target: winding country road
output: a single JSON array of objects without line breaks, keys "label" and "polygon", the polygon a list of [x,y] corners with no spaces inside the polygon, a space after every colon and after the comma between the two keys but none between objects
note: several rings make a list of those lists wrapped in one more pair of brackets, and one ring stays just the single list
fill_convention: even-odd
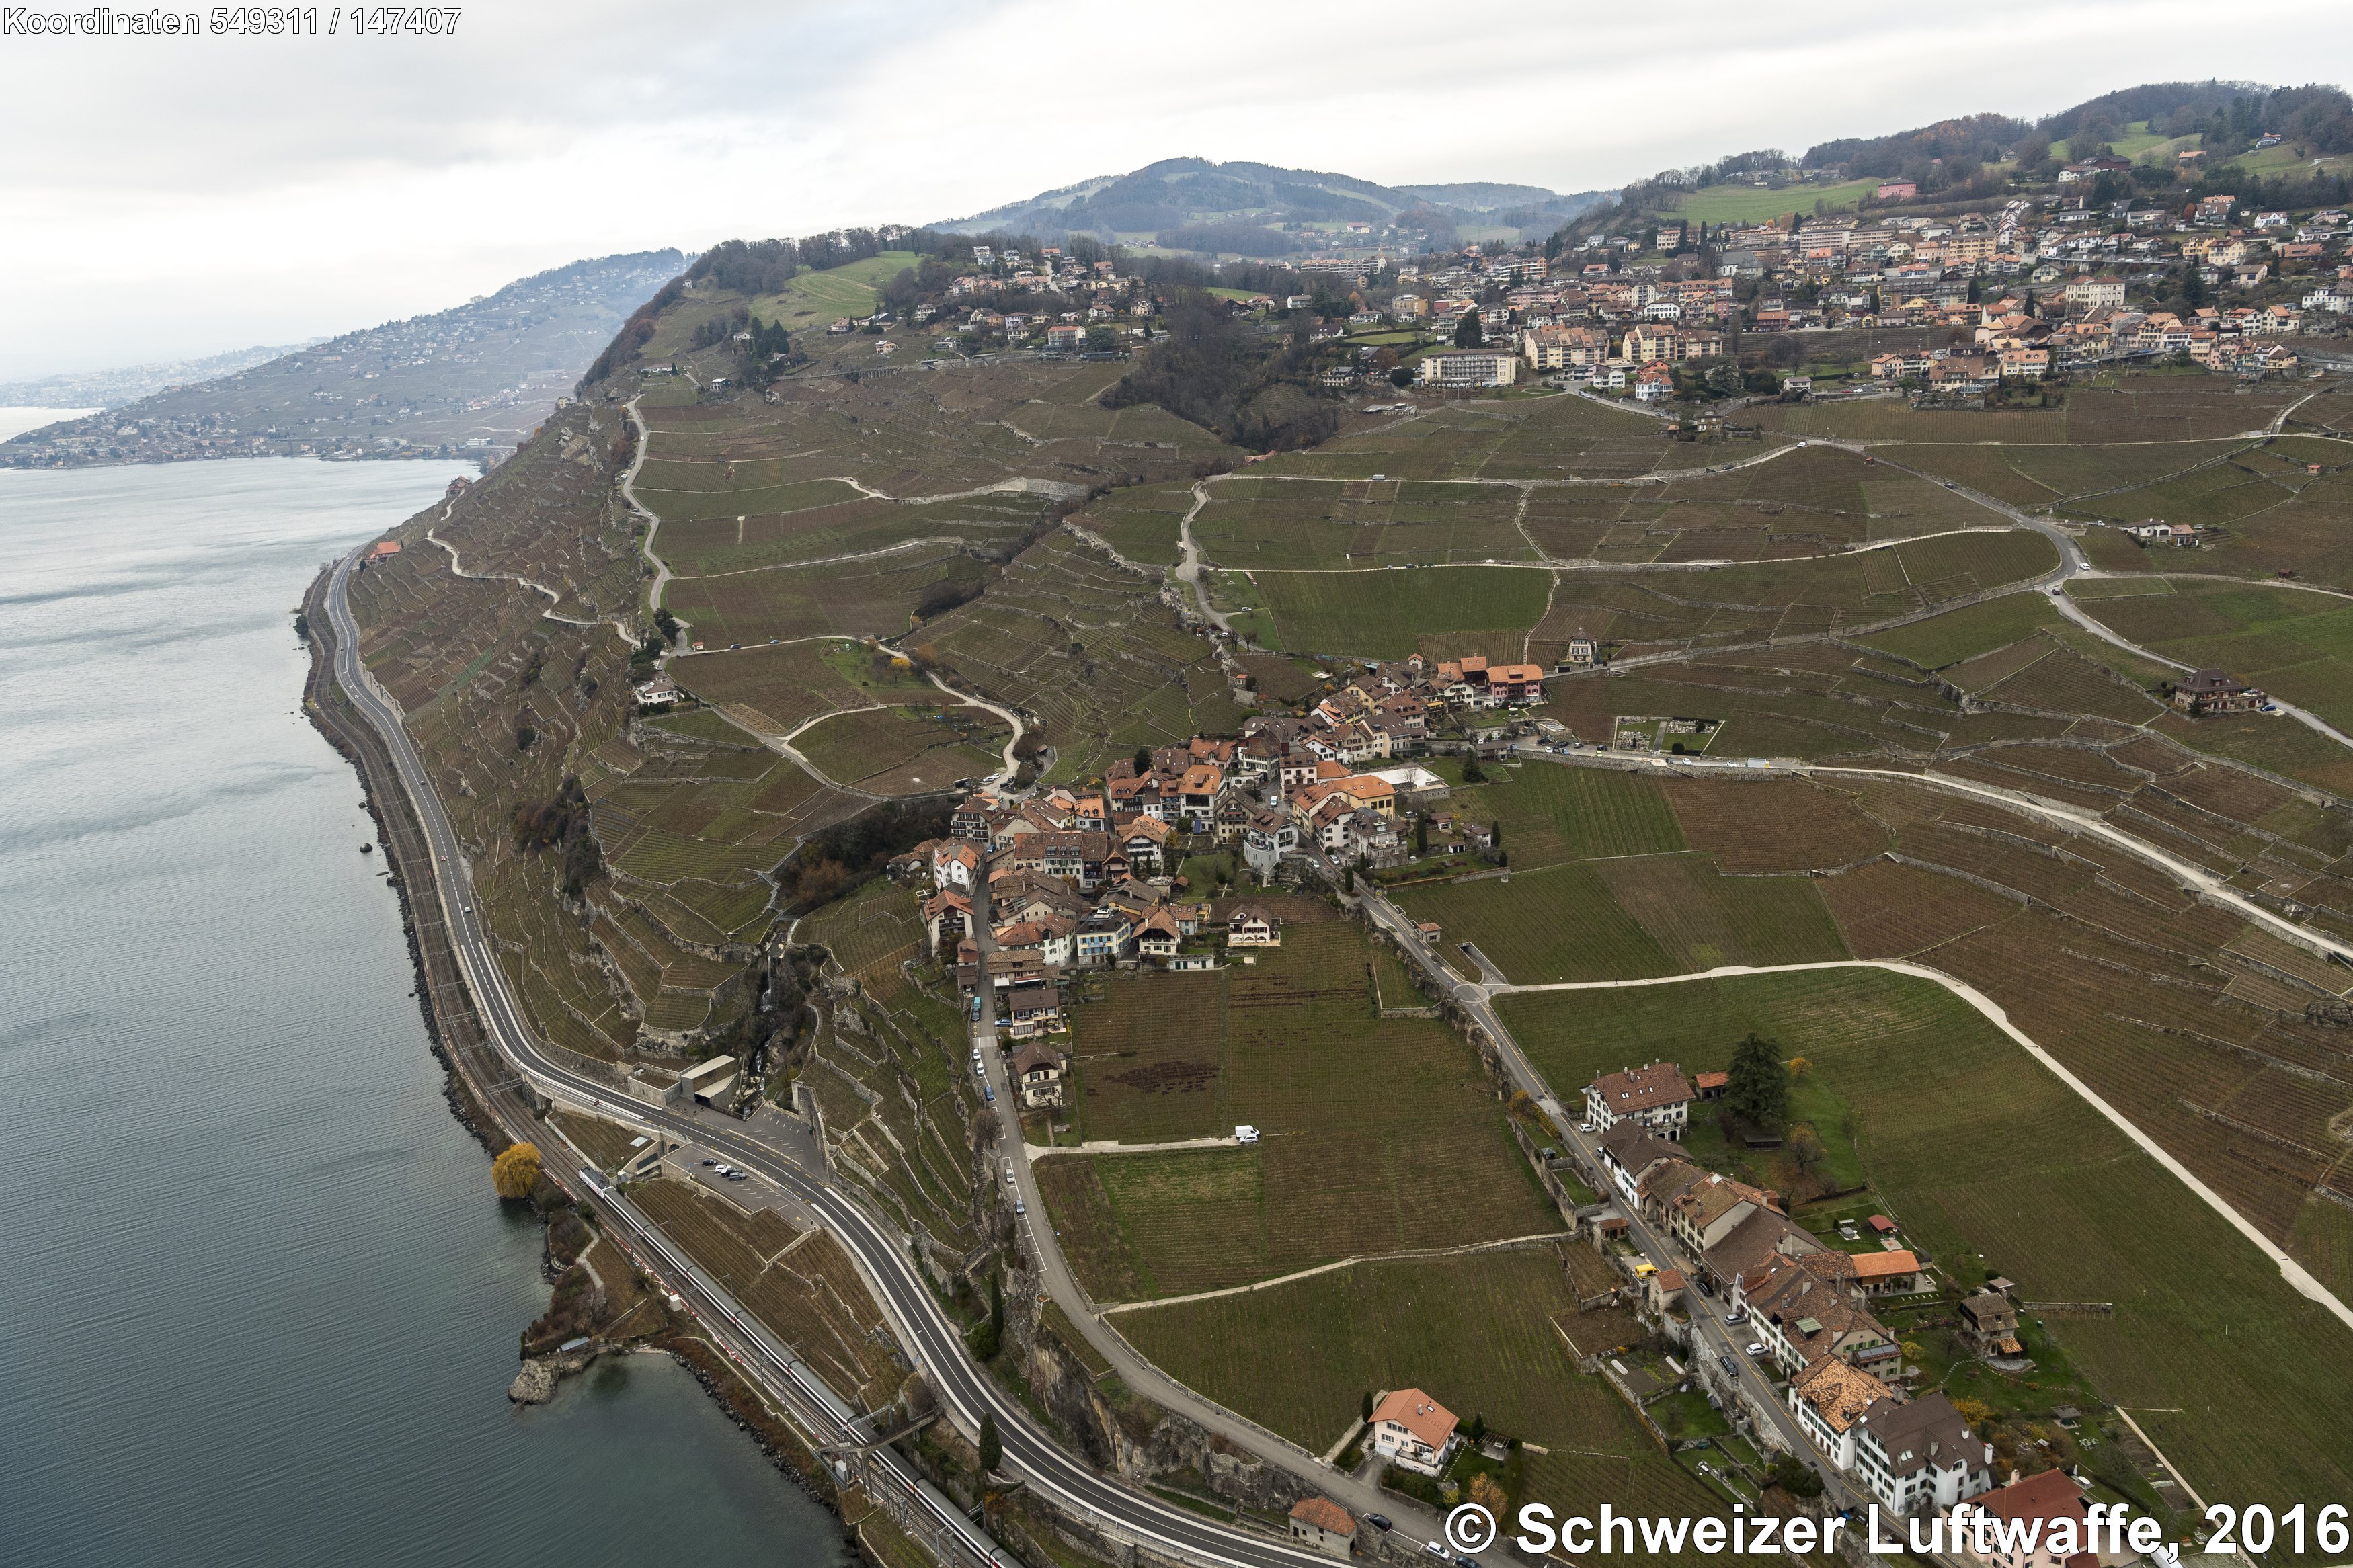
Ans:
[{"label": "winding country road", "polygon": [[[347,590],[357,550],[335,564],[326,591],[332,674],[360,715],[381,737],[436,858],[435,882],[455,955],[490,1040],[521,1075],[548,1099],[708,1147],[802,1201],[849,1251],[891,1319],[902,1347],[923,1367],[956,1427],[974,1437],[984,1415],[993,1415],[1003,1442],[1004,1468],[1074,1513],[1100,1521],[1111,1533],[1204,1568],[1314,1568],[1323,1558],[1167,1503],[1111,1479],[1066,1451],[1037,1425],[1020,1401],[977,1365],[913,1263],[907,1239],[885,1228],[831,1182],[807,1174],[790,1154],[759,1139],[745,1123],[713,1113],[688,1116],[638,1101],[606,1082],[575,1070],[544,1048],[525,1022],[488,931],[476,912],[466,854],[404,726],[398,707],[364,668]],[[775,1370],[739,1354],[739,1363],[788,1406],[803,1403]],[[904,1460],[885,1447],[870,1458],[912,1494],[922,1483]],[[1010,1563],[1010,1554],[987,1544],[968,1548],[978,1561]],[[697,1288],[715,1300],[725,1300],[706,1279]]]}]

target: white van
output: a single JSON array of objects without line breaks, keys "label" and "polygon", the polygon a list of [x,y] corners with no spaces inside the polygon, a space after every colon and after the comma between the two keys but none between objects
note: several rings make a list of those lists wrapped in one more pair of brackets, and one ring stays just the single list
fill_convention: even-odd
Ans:
[{"label": "white van", "polygon": [[1237,1143],[1242,1145],[1253,1144],[1260,1141],[1260,1131],[1252,1124],[1240,1124],[1235,1127],[1234,1135]]}]

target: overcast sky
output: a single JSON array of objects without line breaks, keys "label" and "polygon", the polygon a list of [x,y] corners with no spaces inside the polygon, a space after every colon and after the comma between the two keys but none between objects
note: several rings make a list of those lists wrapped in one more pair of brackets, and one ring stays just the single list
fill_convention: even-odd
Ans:
[{"label": "overcast sky", "polygon": [[1587,190],[1738,150],[1888,132],[1981,109],[2033,116],[2141,80],[2213,76],[2281,82],[2353,80],[2353,14],[2337,0],[2238,0],[2238,4],[1995,3],[1967,11],[1699,0],[1671,7],[1572,3],[1461,9],[1375,0],[1336,5],[1202,0],[1092,11],[1018,0],[864,4],[703,0],[694,5],[495,0],[465,5],[454,37],[0,37],[0,379],[185,356],[343,331],[451,305],[532,271],[595,254],[959,215],[1176,154],[1253,160],[1345,173],[1388,184],[1491,179]]}]

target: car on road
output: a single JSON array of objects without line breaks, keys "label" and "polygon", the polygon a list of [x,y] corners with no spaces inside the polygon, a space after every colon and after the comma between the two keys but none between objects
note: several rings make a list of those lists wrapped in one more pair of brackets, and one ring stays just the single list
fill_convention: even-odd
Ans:
[{"label": "car on road", "polygon": [[984,1080],[983,1085],[985,1101],[993,1103],[994,1100],[993,1085]]},{"label": "car on road", "polygon": [[1026,1201],[1017,1195],[1015,1205],[1015,1211],[1017,1217],[1026,1216]]},{"label": "car on road", "polygon": [[1727,1375],[1737,1377],[1737,1364],[1734,1357],[1729,1352],[1721,1354],[1719,1358],[1721,1365]]},{"label": "car on road", "polygon": [[1002,1167],[1003,1180],[1008,1187],[1016,1184],[1013,1163],[1008,1159],[1003,1162]]},{"label": "car on road", "polygon": [[1234,1133],[1235,1142],[1242,1145],[1254,1144],[1260,1141],[1260,1131],[1252,1124],[1240,1124],[1235,1127]]},{"label": "car on road", "polygon": [[1424,1552],[1442,1561],[1449,1559],[1449,1553],[1442,1542],[1432,1541],[1424,1543]]},{"label": "car on road", "polygon": [[1957,489],[1956,482],[1949,480],[1943,481],[1944,487],[1950,489]]},{"label": "car on road", "polygon": [[1745,1347],[1746,1353],[1752,1358],[1760,1358],[1767,1353],[1767,1345],[1762,1341],[1753,1341]]},{"label": "car on road", "polygon": [[733,1181],[743,1181],[748,1179],[748,1173],[739,1169],[733,1169],[727,1173],[727,1179]]},{"label": "car on road", "polygon": [[1384,1531],[1391,1531],[1394,1527],[1392,1521],[1386,1516],[1377,1513],[1367,1513],[1365,1517],[1366,1521],[1376,1528]]},{"label": "car on road", "polygon": [[1463,1555],[1457,1555],[1454,1559],[1455,1568],[1482,1568],[1475,1559]]},{"label": "car on road", "polygon": [[708,1158],[704,1158],[700,1161],[700,1164],[704,1167],[715,1167],[716,1163],[713,1159]]}]

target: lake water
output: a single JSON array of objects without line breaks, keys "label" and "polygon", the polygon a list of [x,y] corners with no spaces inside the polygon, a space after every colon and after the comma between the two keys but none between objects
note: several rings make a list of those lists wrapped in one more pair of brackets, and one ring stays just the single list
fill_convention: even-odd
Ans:
[{"label": "lake water", "polygon": [[484,1152],[448,1115],[420,1020],[398,915],[353,772],[299,714],[306,659],[290,616],[318,563],[427,505],[459,466],[260,461],[0,474],[0,1141],[9,1163],[0,1234],[0,1559],[45,1564],[212,1565],[843,1563],[835,1520],[781,1478],[678,1367],[657,1356],[610,1363],[540,1410],[508,1405],[519,1331],[545,1304],[537,1226],[494,1201]]},{"label": "lake water", "polygon": [[78,418],[100,411],[92,408],[58,408],[0,405],[0,441],[5,441],[19,434],[54,423]]}]

